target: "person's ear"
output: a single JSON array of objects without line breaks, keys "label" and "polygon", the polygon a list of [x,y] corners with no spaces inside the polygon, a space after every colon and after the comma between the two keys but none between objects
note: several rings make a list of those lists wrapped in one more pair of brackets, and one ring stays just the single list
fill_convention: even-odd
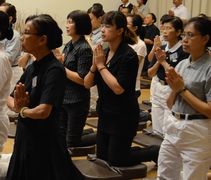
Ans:
[{"label": "person's ear", "polygon": [[125,31],[123,30],[125,29],[122,28],[118,29],[117,35],[119,36],[120,35]]},{"label": "person's ear", "polygon": [[40,40],[39,45],[47,44],[47,37],[48,36],[44,35],[40,37]]},{"label": "person's ear", "polygon": [[181,36],[181,30],[179,29],[176,33],[177,36]]},{"label": "person's ear", "polygon": [[101,24],[102,17],[101,15],[99,18],[98,16],[98,20]]},{"label": "person's ear", "polygon": [[13,18],[12,16],[9,16],[9,22],[12,22]]},{"label": "person's ear", "polygon": [[208,35],[203,36],[203,39],[204,43],[202,44],[206,45],[210,38],[211,37],[207,34]]},{"label": "person's ear", "polygon": [[138,26],[133,26],[134,31],[136,31],[138,28]]}]

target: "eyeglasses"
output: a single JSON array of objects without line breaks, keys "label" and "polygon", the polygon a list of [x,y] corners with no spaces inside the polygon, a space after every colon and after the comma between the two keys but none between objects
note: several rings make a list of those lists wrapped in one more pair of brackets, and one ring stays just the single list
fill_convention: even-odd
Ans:
[{"label": "eyeglasses", "polygon": [[168,27],[162,26],[160,28],[163,32],[164,30],[169,31],[173,29],[174,28],[167,26]]},{"label": "eyeglasses", "polygon": [[40,34],[36,33],[32,33],[25,31],[26,32],[22,32],[22,36],[27,35],[31,35],[42,36]]},{"label": "eyeglasses", "polygon": [[191,32],[184,33],[184,31],[181,35],[182,38],[186,38],[185,37],[188,39],[192,39],[194,36],[198,35],[202,35],[200,34],[194,34]]}]

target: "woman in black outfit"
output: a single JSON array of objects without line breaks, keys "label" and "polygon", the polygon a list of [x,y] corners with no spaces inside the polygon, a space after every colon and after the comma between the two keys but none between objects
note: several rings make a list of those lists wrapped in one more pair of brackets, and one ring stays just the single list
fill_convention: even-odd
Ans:
[{"label": "woman in black outfit", "polygon": [[11,110],[19,113],[19,117],[17,125],[17,130],[15,139],[14,150],[11,159],[6,180],[68,180],[73,179],[78,180],[85,179],[73,164],[71,160],[68,152],[62,140],[61,131],[58,120],[65,89],[65,85],[63,82],[65,81],[66,75],[63,65],[58,61],[52,52],[52,50],[62,45],[62,31],[58,26],[51,16],[44,14],[27,17],[26,22],[21,40],[23,51],[30,53],[37,59],[29,66],[21,77],[15,89],[7,99],[7,104]]},{"label": "woman in black outfit", "polygon": [[97,84],[99,96],[97,103],[97,111],[99,115],[97,138],[97,157],[106,161],[111,165],[116,166],[125,166],[134,165],[146,161],[154,160],[156,163],[158,154],[159,147],[155,146],[142,149],[140,148],[134,151],[131,151],[132,140],[136,134],[139,117],[139,108],[137,99],[135,96],[135,85],[138,67],[138,58],[136,52],[126,44],[135,44],[137,40],[135,35],[127,28],[127,21],[125,16],[120,12],[112,11],[105,14],[102,20],[103,27],[102,28],[102,40],[109,43],[109,48],[103,51],[102,45],[97,45],[94,51],[93,63],[88,74],[85,78],[85,87],[89,88],[95,84]]}]

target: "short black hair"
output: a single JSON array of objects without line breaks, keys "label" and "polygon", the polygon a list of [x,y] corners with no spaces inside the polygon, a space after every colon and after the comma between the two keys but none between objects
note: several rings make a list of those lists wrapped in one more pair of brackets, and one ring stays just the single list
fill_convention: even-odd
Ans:
[{"label": "short black hair", "polygon": [[148,0],[143,0],[143,4],[145,5],[146,4]]},{"label": "short black hair", "polygon": [[93,6],[88,9],[87,13],[91,13],[98,18],[101,16],[103,16],[105,13],[103,9],[103,6],[99,3],[94,3]]},{"label": "short black hair", "polygon": [[1,11],[0,12],[0,31],[1,33],[0,40],[2,40],[6,38],[6,39],[11,40],[13,36],[13,32],[12,28],[9,24],[9,18],[7,14],[5,12]]},{"label": "short black hair", "polygon": [[69,18],[73,20],[75,24],[76,32],[76,34],[81,35],[89,35],[91,33],[92,29],[91,21],[89,15],[88,16],[87,12],[79,10],[75,10],[71,12],[70,12],[67,17],[68,20]]},{"label": "short black hair", "polygon": [[154,24],[157,20],[157,19],[154,13],[148,13],[153,17],[151,18],[155,21],[153,22]]}]

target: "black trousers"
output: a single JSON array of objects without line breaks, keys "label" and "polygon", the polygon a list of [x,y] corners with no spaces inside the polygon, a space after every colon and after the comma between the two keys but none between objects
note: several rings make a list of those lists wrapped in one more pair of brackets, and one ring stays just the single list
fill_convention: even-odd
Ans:
[{"label": "black trousers", "polygon": [[89,110],[90,106],[90,100],[86,100],[76,103],[63,105],[63,107],[60,112],[60,123],[62,132],[63,140],[66,141],[67,147],[78,147],[91,145],[95,144],[96,140],[96,136],[95,133],[85,134],[87,135],[82,136],[83,132],[83,130]]},{"label": "black trousers", "polygon": [[130,166],[153,160],[154,161],[156,162],[157,160],[158,155],[159,147],[151,146],[146,148],[134,147],[136,148],[131,147],[133,136],[119,136],[110,134],[105,132],[98,129],[97,134],[97,157],[104,160],[108,162],[110,166],[120,166],[118,167]]}]

